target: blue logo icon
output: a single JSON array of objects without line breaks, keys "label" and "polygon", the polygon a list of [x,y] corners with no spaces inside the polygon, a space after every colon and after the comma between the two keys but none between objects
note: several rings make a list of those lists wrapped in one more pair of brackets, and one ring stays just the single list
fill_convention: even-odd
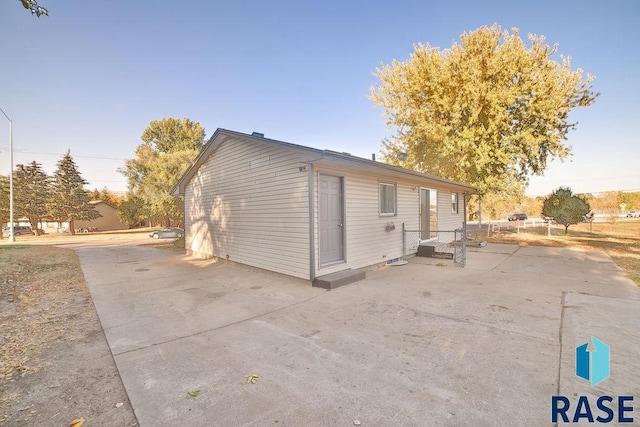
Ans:
[{"label": "blue logo icon", "polygon": [[582,344],[576,348],[576,375],[590,382],[591,386],[595,386],[610,376],[610,350],[609,346],[595,337],[591,337],[591,341],[593,345],[593,349],[588,349],[589,342]]}]

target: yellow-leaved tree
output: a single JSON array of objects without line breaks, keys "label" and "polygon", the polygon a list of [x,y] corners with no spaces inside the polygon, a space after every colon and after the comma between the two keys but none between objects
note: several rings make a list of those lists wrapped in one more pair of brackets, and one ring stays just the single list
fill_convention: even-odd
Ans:
[{"label": "yellow-leaved tree", "polygon": [[[582,69],[572,70],[569,57],[557,55],[557,45],[548,46],[543,36],[529,35],[527,45],[520,37],[517,29],[505,30],[496,24],[461,35],[460,42],[447,49],[418,44],[410,58],[404,62],[394,61],[377,69],[374,75],[381,81],[372,88],[370,98],[383,109],[388,124],[394,131],[393,136],[383,141],[383,158],[387,162],[471,184],[477,187],[481,195],[488,194],[522,197],[529,175],[543,173],[550,159],[569,156],[571,147],[566,144],[567,134],[577,123],[570,123],[569,116],[574,107],[591,105],[598,94],[592,92],[592,82],[595,77],[588,74],[584,78]],[[398,160],[398,153],[408,153],[406,161]]]},{"label": "yellow-leaved tree", "polygon": [[183,225],[184,205],[182,198],[171,196],[170,191],[197,155],[204,142],[205,130],[199,123],[186,118],[181,119],[169,117],[158,120],[153,120],[145,129],[141,137],[143,143],[136,148],[135,158],[126,160],[124,167],[118,170],[127,178],[129,186],[127,200],[123,202],[119,210],[121,218],[133,224],[146,217],[152,224],[173,225]]}]

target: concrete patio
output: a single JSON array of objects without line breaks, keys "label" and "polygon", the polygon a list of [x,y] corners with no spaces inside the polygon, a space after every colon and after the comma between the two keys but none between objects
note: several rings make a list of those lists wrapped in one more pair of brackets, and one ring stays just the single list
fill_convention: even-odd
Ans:
[{"label": "concrete patio", "polygon": [[[141,426],[280,425],[285,424],[322,425],[549,425],[552,395],[640,394],[640,290],[604,253],[575,249],[491,245],[468,252],[467,268],[426,266],[420,262],[368,271],[366,280],[328,291],[283,278],[208,261],[192,259],[169,250],[138,246],[78,247],[82,266],[113,355]],[[611,377],[595,387],[575,376],[574,349],[594,335],[611,346]],[[256,374],[260,377],[254,385],[245,377]],[[195,398],[187,394],[199,390]]]}]

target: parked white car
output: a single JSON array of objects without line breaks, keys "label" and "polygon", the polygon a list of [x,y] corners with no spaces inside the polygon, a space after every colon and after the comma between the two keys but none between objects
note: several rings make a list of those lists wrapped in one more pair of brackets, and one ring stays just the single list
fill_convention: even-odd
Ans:
[{"label": "parked white car", "polygon": [[155,239],[164,238],[181,238],[184,234],[184,230],[179,228],[164,228],[164,229],[151,232],[149,236]]},{"label": "parked white car", "polygon": [[640,216],[640,211],[634,210],[632,210],[627,213],[626,217],[633,218],[639,218]]}]

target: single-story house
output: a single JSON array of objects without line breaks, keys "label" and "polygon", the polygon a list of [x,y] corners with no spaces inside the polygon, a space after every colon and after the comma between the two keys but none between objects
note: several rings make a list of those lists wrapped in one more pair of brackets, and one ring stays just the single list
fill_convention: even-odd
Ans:
[{"label": "single-story house", "polygon": [[338,152],[312,148],[266,138],[260,133],[246,134],[219,128],[204,146],[194,161],[172,190],[172,195],[183,195],[185,208],[185,247],[189,254],[205,258],[216,257],[311,281],[320,276],[349,269],[358,269],[399,259],[403,254],[402,222],[409,230],[422,230],[424,239],[434,239],[434,230],[452,230],[463,227],[465,222],[465,195],[475,190],[473,186]]},{"label": "single-story house", "polygon": [[100,200],[95,200],[88,202],[100,213],[101,217],[91,220],[74,220],[74,227],[77,229],[85,229],[96,228],[100,231],[119,230],[128,229],[129,225],[125,222],[121,221],[117,214],[117,209],[108,203]]}]

